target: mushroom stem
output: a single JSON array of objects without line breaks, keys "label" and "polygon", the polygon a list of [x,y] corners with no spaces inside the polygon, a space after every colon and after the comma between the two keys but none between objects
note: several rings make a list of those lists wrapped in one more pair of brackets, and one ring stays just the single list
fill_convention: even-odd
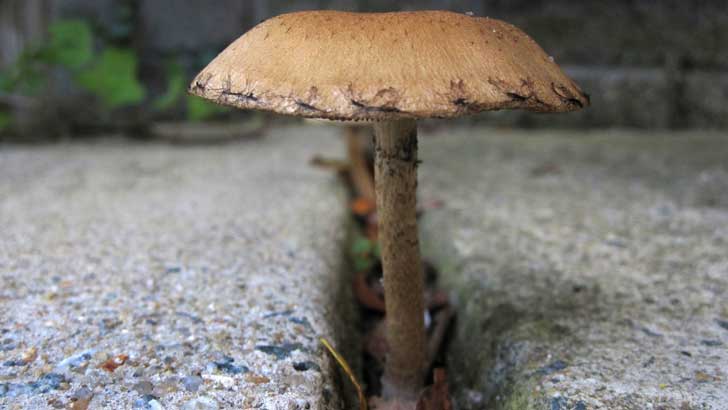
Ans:
[{"label": "mushroom stem", "polygon": [[375,123],[375,184],[379,225],[379,238],[384,279],[388,352],[383,380],[383,396],[415,400],[424,383],[426,356],[426,336],[424,322],[424,278],[419,249],[416,208],[417,168],[417,125],[415,120],[401,119]]}]

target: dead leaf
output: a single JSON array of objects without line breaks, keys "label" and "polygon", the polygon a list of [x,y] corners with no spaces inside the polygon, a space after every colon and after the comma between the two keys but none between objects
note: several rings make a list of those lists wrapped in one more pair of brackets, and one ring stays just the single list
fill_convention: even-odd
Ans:
[{"label": "dead leaf", "polygon": [[415,410],[452,410],[452,404],[450,398],[446,374],[445,370],[441,368],[434,369],[433,377],[434,381],[433,385],[429,386],[424,390],[419,399]]},{"label": "dead leaf", "polygon": [[384,300],[379,293],[378,293],[370,287],[366,280],[366,273],[360,272],[354,275],[353,287],[355,295],[359,303],[365,307],[380,312],[385,312],[385,305]]},{"label": "dead leaf", "polygon": [[382,398],[378,397],[371,397],[370,400],[371,410],[417,410],[417,402],[413,401],[409,401],[398,399],[392,399],[386,400]]},{"label": "dead leaf", "polygon": [[362,197],[358,197],[352,201],[350,207],[353,213],[358,216],[365,217],[373,213],[376,209],[376,203],[368,198]]},{"label": "dead leaf", "polygon": [[442,290],[434,290],[426,293],[425,297],[427,305],[429,310],[440,308],[449,305],[449,297],[448,293]]},{"label": "dead leaf", "polygon": [[349,173],[349,177],[351,184],[359,197],[365,198],[374,204],[376,199],[374,176],[372,170],[372,165],[368,160],[366,153],[365,141],[360,134],[361,127],[352,127],[350,126],[346,128],[348,159],[350,166]]}]

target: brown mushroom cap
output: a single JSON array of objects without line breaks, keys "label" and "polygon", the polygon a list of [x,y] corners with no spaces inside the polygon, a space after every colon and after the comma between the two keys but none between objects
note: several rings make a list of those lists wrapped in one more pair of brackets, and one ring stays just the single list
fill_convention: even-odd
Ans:
[{"label": "brown mushroom cap", "polygon": [[561,112],[577,110],[589,104],[589,99],[530,37],[514,26],[498,20],[442,11],[379,13],[354,13],[330,11],[312,11],[281,15],[261,23],[234,42],[207,66],[193,81],[189,92],[222,104],[249,109],[258,109],[305,117],[344,120],[381,120],[399,118],[450,118],[489,110],[518,109],[545,112]]}]

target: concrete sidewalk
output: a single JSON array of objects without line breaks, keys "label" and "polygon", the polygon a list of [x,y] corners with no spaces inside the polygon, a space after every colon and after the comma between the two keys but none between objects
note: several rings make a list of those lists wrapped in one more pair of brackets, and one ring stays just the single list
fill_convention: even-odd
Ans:
[{"label": "concrete sidewalk", "polygon": [[457,409],[567,410],[606,409],[728,409],[728,137],[712,134],[633,134],[621,132],[563,133],[463,129],[422,138],[421,201],[443,200],[444,208],[426,212],[422,229],[425,252],[443,269],[442,279],[460,301],[456,338],[451,349],[449,371],[456,389]]},{"label": "concrete sidewalk", "polygon": [[119,141],[33,147],[0,146],[0,409],[68,408],[74,402],[79,410],[88,401],[90,409],[212,409],[243,408],[282,409],[339,409],[342,405],[336,368],[317,340],[325,336],[345,352],[354,320],[348,280],[342,265],[344,232],[348,217],[342,188],[330,173],[310,168],[308,161],[313,154],[343,155],[343,149],[336,130],[309,127],[274,129],[264,139],[221,146],[184,148]]},{"label": "concrete sidewalk", "polygon": [[[337,129],[318,127],[273,128],[264,139],[217,146],[178,147],[113,140],[41,147],[0,147],[0,408],[19,409],[85,408],[94,409],[342,409],[340,373],[318,343],[319,335],[331,339],[349,359],[358,357],[354,311],[343,257],[347,211],[343,189],[332,175],[306,165],[313,154],[344,155]],[[714,134],[666,134],[518,132],[476,128],[423,132],[420,201],[425,204],[443,201],[443,208],[427,210],[422,224],[424,252],[442,268],[441,280],[459,300],[459,317],[450,355],[450,376],[459,409],[725,409],[728,392],[728,139]]]}]

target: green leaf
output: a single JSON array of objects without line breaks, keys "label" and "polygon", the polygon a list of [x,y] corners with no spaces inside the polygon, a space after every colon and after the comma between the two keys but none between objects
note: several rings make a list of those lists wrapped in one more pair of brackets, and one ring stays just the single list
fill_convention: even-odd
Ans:
[{"label": "green leaf", "polygon": [[203,121],[222,113],[229,112],[228,108],[212,103],[200,97],[190,95],[187,99],[187,115],[189,120],[194,121]]},{"label": "green leaf", "polygon": [[10,113],[4,111],[0,111],[0,133],[10,127],[12,120]]},{"label": "green leaf", "polygon": [[364,257],[354,257],[353,262],[354,268],[356,272],[360,272],[367,271],[373,267],[374,263],[372,259]]},{"label": "green leaf", "polygon": [[19,59],[5,70],[0,73],[0,92],[11,93],[18,93],[26,95],[35,95],[42,91],[46,86],[48,79],[47,71],[43,66],[38,64],[32,57],[25,53],[22,53]]},{"label": "green leaf", "polygon": [[185,77],[183,67],[175,61],[172,61],[167,64],[167,91],[155,101],[153,105],[154,108],[161,111],[166,110],[172,107],[177,103],[184,93],[185,89]]},{"label": "green leaf", "polygon": [[107,48],[100,56],[97,62],[77,75],[76,81],[82,87],[98,96],[110,108],[115,108],[127,105],[138,104],[144,100],[146,91],[138,80],[136,75],[138,63],[137,57],[132,49],[112,48]]},{"label": "green leaf", "polygon": [[0,71],[0,92],[10,92],[12,83],[11,84],[9,72],[8,73],[4,71]]},{"label": "green leaf", "polygon": [[22,70],[14,80],[12,87],[12,92],[18,92],[25,95],[37,95],[47,88],[48,76],[47,72],[41,67],[29,65],[29,66]]},{"label": "green leaf", "polygon": [[45,48],[45,53],[50,62],[58,64],[70,69],[78,69],[90,62],[93,56],[93,33],[88,23],[82,20],[63,20],[52,24],[49,28],[50,37],[48,44]]},{"label": "green leaf", "polygon": [[351,249],[352,254],[357,255],[367,255],[371,253],[373,249],[373,243],[368,239],[364,237],[359,237],[354,240],[352,244]]}]

